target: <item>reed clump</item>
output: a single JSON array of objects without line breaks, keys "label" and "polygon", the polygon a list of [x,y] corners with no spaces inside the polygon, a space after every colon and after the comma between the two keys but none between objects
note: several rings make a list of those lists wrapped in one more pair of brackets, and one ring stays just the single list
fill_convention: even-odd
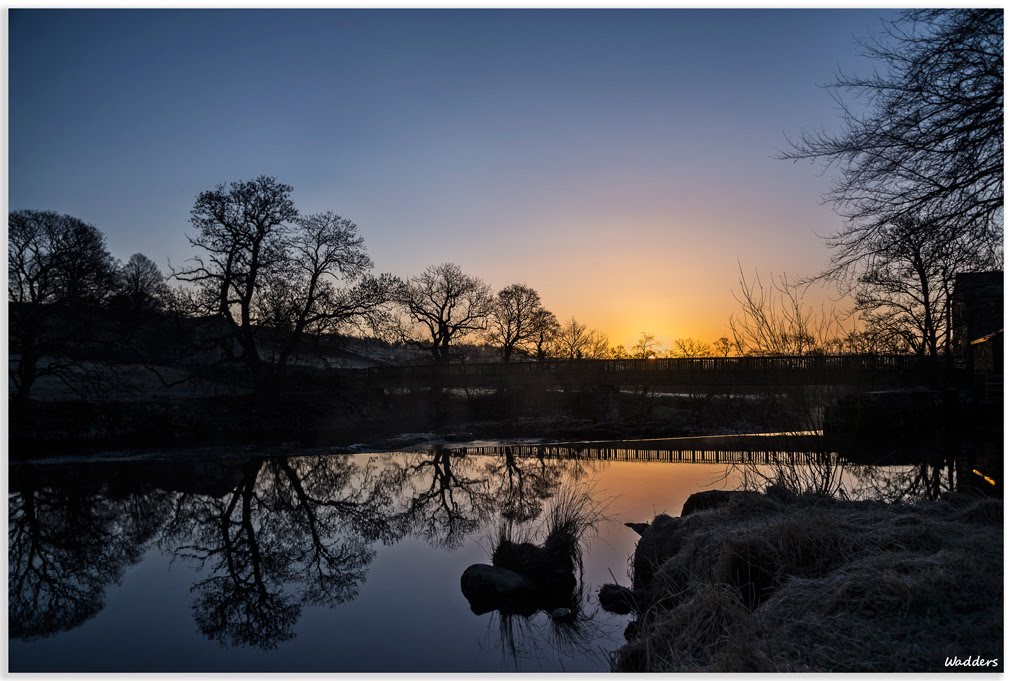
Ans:
[{"label": "reed clump", "polygon": [[896,505],[867,501],[835,501],[821,497],[774,494],[732,494],[725,505],[678,518],[659,516],[644,532],[633,563],[633,589],[640,612],[632,639],[614,655],[614,669],[621,671],[944,671],[946,657],[1002,658],[1002,501],[949,495],[938,501]]},{"label": "reed clump", "polygon": [[[581,487],[564,488],[552,499],[547,508],[541,533],[526,527],[520,531],[511,523],[501,523],[494,545],[492,557],[493,565],[509,569],[536,581],[553,572],[560,572],[572,575],[582,569],[582,546],[585,539],[594,532],[596,525],[605,518],[603,505],[594,499],[594,495]],[[536,544],[539,533],[543,538],[541,545]]]}]

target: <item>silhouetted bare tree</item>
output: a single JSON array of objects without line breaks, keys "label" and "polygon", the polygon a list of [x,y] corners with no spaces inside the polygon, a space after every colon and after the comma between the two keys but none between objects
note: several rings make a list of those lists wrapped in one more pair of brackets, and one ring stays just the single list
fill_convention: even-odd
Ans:
[{"label": "silhouetted bare tree", "polygon": [[[883,34],[864,43],[866,53],[884,67],[865,78],[841,76],[830,85],[845,118],[841,134],[803,134],[782,157],[816,159],[839,168],[839,178],[826,196],[849,222],[826,240],[833,253],[829,266],[814,279],[825,278],[855,297],[857,312],[887,345],[897,341],[916,353],[934,355],[950,346],[951,282],[957,269],[1000,269],[1002,265],[1003,203],[1003,20],[1001,9],[909,10],[885,25]],[[861,106],[853,109],[842,93],[855,93]]]},{"label": "silhouetted bare tree", "polygon": [[688,358],[712,356],[712,349],[709,344],[697,339],[688,337],[686,338],[676,338],[673,342],[673,347],[670,354],[673,357],[684,357]]},{"label": "silhouetted bare tree", "polygon": [[188,238],[192,246],[207,254],[193,257],[194,266],[173,270],[174,278],[195,283],[199,294],[195,301],[202,313],[217,316],[223,320],[240,349],[242,359],[253,372],[259,390],[265,389],[271,378],[256,340],[259,329],[255,315],[257,294],[262,291],[271,274],[283,269],[285,255],[282,237],[299,214],[291,197],[292,187],[267,176],[261,176],[251,181],[233,182],[229,187],[223,184],[199,195],[191,212],[191,222],[198,232]]},{"label": "silhouetted bare tree", "polygon": [[134,314],[161,311],[169,305],[172,294],[165,277],[154,262],[141,253],[136,253],[130,257],[129,261],[117,269],[115,291],[110,302],[113,306]]},{"label": "silhouetted bare tree", "polygon": [[714,342],[714,347],[717,353],[722,357],[726,357],[730,354],[734,347],[729,338],[725,336],[722,336]]},{"label": "silhouetted bare tree", "polygon": [[618,345],[611,347],[609,351],[609,354],[612,359],[627,359],[631,358],[629,351],[625,348],[624,344],[618,344]]},{"label": "silhouetted bare tree", "polygon": [[94,308],[105,303],[115,284],[114,262],[106,247],[104,237],[98,229],[74,217],[47,211],[22,210],[10,213],[8,241],[8,291],[11,351],[18,359],[8,372],[14,389],[12,400],[16,413],[20,413],[30,396],[33,385],[41,376],[54,376],[77,393],[88,390],[90,374],[74,356],[74,349],[87,341],[95,319]]},{"label": "silhouetted bare tree", "polygon": [[239,357],[252,372],[259,397],[273,395],[289,361],[293,358],[305,333],[331,331],[379,313],[392,281],[389,277],[371,278],[365,274],[372,267],[354,223],[331,213],[300,217],[291,196],[292,187],[265,175],[252,180],[222,185],[199,195],[191,212],[191,222],[198,231],[189,242],[203,253],[193,258],[194,266],[173,270],[174,278],[195,284],[197,312],[221,318],[239,349]]},{"label": "silhouetted bare tree", "polygon": [[449,364],[451,343],[472,333],[484,331],[487,327],[492,301],[489,285],[478,278],[464,273],[458,265],[448,263],[427,267],[421,274],[400,283],[394,291],[394,300],[406,310],[411,328],[404,329],[402,335],[403,340],[429,349],[436,363]]},{"label": "silhouetted bare tree", "polygon": [[556,354],[563,358],[570,359],[606,359],[612,356],[608,336],[595,329],[589,329],[586,325],[579,322],[574,317],[562,325],[555,339]]},{"label": "silhouetted bare tree", "polygon": [[559,349],[559,353],[562,357],[570,359],[577,359],[585,356],[589,345],[588,329],[586,325],[579,322],[572,316],[571,319],[561,326],[559,333],[556,339]]},{"label": "silhouetted bare tree", "polygon": [[[850,222],[835,238],[852,244],[850,257],[837,259],[834,268],[848,268],[874,247],[871,243],[897,219],[931,219],[922,226],[958,234],[978,244],[1000,244],[1002,236],[1003,178],[1003,13],[1001,9],[960,8],[904,11],[897,20],[885,24],[884,34],[864,42],[865,52],[882,66],[867,77],[841,76],[829,86],[843,114],[844,130],[835,135],[822,132],[802,135],[782,157],[792,159],[816,159],[839,168],[839,177],[827,197]],[[843,94],[854,93],[860,105],[854,108]]]},{"label": "silhouetted bare tree", "polygon": [[592,359],[607,359],[611,357],[610,342],[608,336],[604,333],[596,329],[590,329],[587,333],[587,344],[585,357]]},{"label": "silhouetted bare tree", "polygon": [[522,284],[512,284],[499,291],[492,301],[486,338],[491,345],[501,350],[503,362],[509,362],[515,351],[525,349],[529,346],[536,343],[545,331],[542,306],[539,294],[534,289]]},{"label": "silhouetted bare tree", "polygon": [[530,345],[537,360],[543,361],[548,357],[557,338],[561,331],[561,327],[555,315],[546,309],[541,308],[536,312],[533,322],[533,331]]},{"label": "silhouetted bare tree", "polygon": [[276,332],[278,339],[273,345],[271,358],[274,364],[284,368],[299,350],[299,344],[306,333],[323,334],[345,331],[351,328],[375,328],[385,315],[385,306],[396,283],[391,275],[370,276],[368,272],[374,265],[365,252],[364,242],[354,223],[331,212],[298,217],[290,233],[284,270],[269,272],[263,294],[255,301],[258,314],[267,326]]},{"label": "silhouetted bare tree", "polygon": [[959,244],[957,235],[944,236],[945,228],[934,228],[912,219],[898,219],[883,228],[880,234],[881,247],[867,256],[865,269],[857,278],[853,286],[855,308],[880,340],[921,355],[935,356],[951,350],[953,285],[957,272],[993,268],[996,262],[970,248],[964,248]]},{"label": "silhouetted bare tree", "polygon": [[658,356],[661,347],[660,343],[654,335],[643,331],[637,342],[633,345],[631,353],[633,358],[642,359],[647,359]]},{"label": "silhouetted bare tree", "polygon": [[729,324],[735,349],[739,355],[798,355],[811,353],[823,349],[829,339],[838,335],[839,322],[834,311],[817,310],[804,302],[804,287],[790,284],[784,275],[778,280],[771,279],[770,286],[764,285],[757,274],[750,284],[739,266],[739,293],[733,295],[741,310],[731,315]]}]

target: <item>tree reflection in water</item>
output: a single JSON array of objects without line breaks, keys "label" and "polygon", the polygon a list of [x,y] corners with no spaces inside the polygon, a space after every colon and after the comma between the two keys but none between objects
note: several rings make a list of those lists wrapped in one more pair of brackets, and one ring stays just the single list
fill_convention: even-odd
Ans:
[{"label": "tree reflection in water", "polygon": [[886,456],[880,464],[854,463],[830,453],[821,452],[797,455],[788,460],[774,457],[763,463],[728,464],[722,479],[737,479],[739,489],[762,492],[774,485],[794,493],[860,499],[878,500],[890,503],[924,500],[938,500],[943,493],[959,491],[958,466],[954,459],[935,456],[917,461],[915,457],[899,457],[895,464]]},{"label": "tree reflection in water", "polygon": [[240,483],[222,498],[182,494],[164,531],[164,542],[176,556],[194,560],[212,573],[194,586],[193,612],[201,633],[223,644],[272,648],[293,636],[293,628],[304,604],[336,606],[355,597],[373,558],[372,540],[395,541],[399,536],[388,515],[391,501],[389,485],[370,465],[359,466],[348,456],[254,460],[245,465]]},{"label": "tree reflection in water", "polygon": [[550,458],[545,455],[526,457],[517,456],[511,448],[505,447],[502,453],[477,457],[445,449],[410,455],[401,467],[399,477],[404,510],[401,516],[406,531],[427,541],[431,546],[452,549],[459,547],[466,537],[490,526],[499,519],[520,523],[532,522],[540,516],[547,501],[557,494],[564,480],[578,481],[583,477],[592,462],[571,458]]},{"label": "tree reflection in water", "polygon": [[525,522],[534,520],[541,514],[545,502],[557,493],[561,484],[566,468],[563,461],[546,459],[543,455],[535,458],[518,457],[512,448],[507,447],[502,455],[495,457],[485,466],[488,478],[499,482],[497,506],[503,519],[514,522]]},{"label": "tree reflection in water", "polygon": [[466,537],[475,532],[484,524],[495,510],[495,485],[475,463],[474,459],[447,449],[410,455],[400,468],[398,479],[402,483],[401,494],[404,511],[399,516],[405,530],[435,546],[450,549],[458,548]]},{"label": "tree reflection in water", "polygon": [[[529,518],[540,513],[540,504],[559,488],[564,462],[506,460],[489,463],[443,449],[390,460],[342,455],[249,461],[239,483],[225,496],[180,495],[163,533],[163,543],[175,556],[193,560],[212,573],[194,586],[193,614],[202,633],[223,644],[273,648],[292,636],[303,605],[335,605],[354,599],[375,555],[374,542],[392,543],[410,533],[437,547],[454,549],[489,521],[496,512],[523,507]],[[535,495],[535,505],[523,497]]]},{"label": "tree reflection in water", "polygon": [[73,466],[23,466],[13,475],[9,507],[9,621],[11,638],[31,639],[74,628],[102,610],[105,589],[121,579],[125,566],[137,561],[152,539],[173,557],[195,564],[205,573],[191,589],[193,615],[200,632],[221,644],[272,648],[291,638],[304,605],[334,606],[355,599],[375,555],[374,543],[392,544],[406,535],[417,536],[436,548],[457,549],[466,538],[502,519],[520,523],[534,522],[565,479],[582,477],[585,462],[519,456],[472,457],[446,450],[394,456],[329,455],[286,458],[225,459],[214,464],[94,464],[83,479]]},{"label": "tree reflection in water", "polygon": [[[191,609],[199,631],[223,645],[274,648],[293,636],[304,605],[336,606],[356,598],[376,554],[376,543],[390,544],[412,535],[439,549],[456,550],[469,537],[492,537],[502,524],[536,537],[550,505],[565,489],[603,463],[574,458],[554,458],[526,447],[522,456],[506,446],[493,455],[473,456],[447,449],[414,453],[242,459],[225,457],[190,462],[11,465],[9,504],[9,636],[25,641],[76,628],[102,610],[106,592],[153,543],[171,555],[203,569],[191,592]],[[541,611],[529,616],[496,611],[489,617],[490,635],[513,662],[553,650],[572,656],[597,635],[581,591],[570,614],[551,618]],[[923,464],[902,467],[848,466],[845,475],[851,495],[899,500],[938,496],[951,489],[963,490],[971,476],[950,461],[942,466]],[[833,468],[817,467],[810,478],[817,482],[840,480],[837,460]]]},{"label": "tree reflection in water", "polygon": [[943,493],[956,491],[955,468],[951,460],[892,466],[877,466],[861,465],[852,467],[851,472],[855,480],[852,495],[857,498],[865,498],[883,500],[891,503],[921,500],[938,500]]},{"label": "tree reflection in water", "polygon": [[147,543],[158,532],[167,508],[166,495],[157,493],[119,498],[112,496],[105,484],[70,479],[61,486],[49,486],[30,470],[11,474],[8,523],[9,635],[12,639],[32,640],[75,628],[103,609],[106,588],[120,582],[126,567],[139,559]]}]

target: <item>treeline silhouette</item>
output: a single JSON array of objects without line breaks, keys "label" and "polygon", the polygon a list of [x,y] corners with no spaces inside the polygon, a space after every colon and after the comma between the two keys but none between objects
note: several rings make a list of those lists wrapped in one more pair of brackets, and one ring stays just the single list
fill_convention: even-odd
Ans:
[{"label": "treeline silhouette", "polygon": [[191,210],[193,258],[165,276],[148,256],[138,253],[122,264],[113,258],[99,229],[72,216],[24,209],[10,213],[9,282],[12,405],[16,416],[23,411],[39,378],[50,377],[83,399],[116,392],[118,376],[107,364],[118,356],[147,367],[165,386],[188,379],[164,370],[169,367],[200,367],[204,373],[223,367],[241,368],[262,405],[268,404],[289,386],[293,367],[319,366],[322,353],[349,337],[377,338],[388,349],[385,361],[449,363],[455,361],[654,358],[744,355],[893,352],[902,350],[894,340],[870,330],[845,332],[839,319],[816,318],[798,291],[785,283],[767,288],[741,280],[740,314],[731,318],[729,335],[710,342],[680,337],[667,350],[648,331],[630,348],[610,344],[607,335],[571,317],[563,322],[543,304],[537,290],[523,283],[513,283],[494,293],[490,285],[453,263],[434,264],[415,276],[376,275],[356,224],[331,212],[303,215],[295,206],[292,187],[266,175],[202,191]]},{"label": "treeline silhouette", "polygon": [[[22,413],[39,378],[48,377],[84,398],[112,389],[117,378],[99,358],[127,348],[166,385],[189,378],[166,375],[145,353],[171,365],[242,367],[264,404],[282,392],[292,366],[319,363],[312,353],[342,335],[371,336],[420,353],[436,364],[479,359],[625,358],[902,352],[934,356],[952,354],[957,273],[1001,269],[1003,265],[1003,14],[999,9],[965,9],[902,11],[863,46],[882,68],[866,78],[841,75],[830,86],[844,115],[841,133],[802,133],[780,157],[820,161],[840,171],[827,196],[846,223],[826,240],[832,252],[828,268],[801,281],[740,277],[728,334],[713,340],[679,338],[667,350],[646,330],[632,348],[611,344],[604,333],[545,309],[537,290],[521,282],[497,290],[452,262],[434,265],[413,276],[376,275],[355,223],[331,212],[304,214],[294,204],[292,187],[268,176],[220,185],[198,194],[190,214],[193,257],[185,266],[171,267],[172,288],[150,258],[136,253],[125,265],[113,261],[100,230],[71,216],[22,209],[9,215],[10,377],[14,415]],[[808,284],[829,281],[855,302],[841,315],[811,306],[803,300]],[[394,353],[386,361],[418,361],[418,357]],[[850,107],[843,93],[860,97],[860,108]]]}]

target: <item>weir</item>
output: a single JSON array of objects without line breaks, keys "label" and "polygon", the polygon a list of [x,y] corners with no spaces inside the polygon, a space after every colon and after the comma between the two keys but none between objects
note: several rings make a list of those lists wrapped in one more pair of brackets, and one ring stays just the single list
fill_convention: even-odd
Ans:
[{"label": "weir", "polygon": [[771,357],[723,357],[599,360],[551,360],[540,362],[480,363],[437,365],[390,366],[342,370],[338,373],[342,380],[372,388],[484,388],[538,387],[546,389],[615,386],[655,386],[699,388],[720,388],[810,385],[846,385],[888,387],[956,387],[962,384],[964,371],[949,366],[944,359],[906,355],[853,355],[849,356],[806,355]]}]

